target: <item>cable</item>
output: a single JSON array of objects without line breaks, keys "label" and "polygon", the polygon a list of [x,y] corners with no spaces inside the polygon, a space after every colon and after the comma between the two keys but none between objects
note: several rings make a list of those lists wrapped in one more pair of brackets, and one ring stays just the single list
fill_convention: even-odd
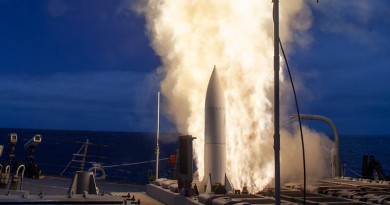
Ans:
[{"label": "cable", "polygon": [[346,169],[350,171],[357,176],[361,178],[363,178],[363,176],[362,175],[347,167],[345,167]]},{"label": "cable", "polygon": [[299,107],[296,93],[295,88],[290,70],[286,55],[285,54],[280,38],[279,39],[279,43],[282,51],[283,57],[285,61],[289,76],[293,91],[296,107],[298,118],[300,131],[301,137],[302,150],[303,156],[302,155],[303,161],[303,165],[304,179],[303,198],[303,204],[305,204],[306,200],[306,170],[305,155],[304,140],[303,136],[302,125],[300,115]]},{"label": "cable", "polygon": [[[146,161],[131,163],[127,163],[123,164],[115,165],[101,166],[104,168],[120,167],[121,166],[130,166],[134,165],[145,164],[149,163],[156,162],[156,160],[148,160],[150,161]],[[160,159],[158,160],[160,161],[167,160],[170,158],[162,158]]]}]

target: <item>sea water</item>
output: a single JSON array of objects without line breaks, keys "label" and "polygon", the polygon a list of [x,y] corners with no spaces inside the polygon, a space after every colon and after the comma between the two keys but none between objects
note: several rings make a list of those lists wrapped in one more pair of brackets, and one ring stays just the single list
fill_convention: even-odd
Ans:
[{"label": "sea water", "polygon": [[[69,163],[69,167],[64,171],[64,176],[72,176],[74,172],[80,169],[80,162],[71,162],[72,159],[78,161],[82,160],[82,156],[74,155],[75,153],[83,154],[84,150],[82,147],[88,138],[90,143],[87,150],[87,155],[85,169],[91,168],[93,163],[100,163],[104,166],[107,166],[105,170],[108,180],[130,183],[144,184],[148,182],[150,175],[154,175],[155,168],[156,148],[156,134],[145,132],[114,132],[92,131],[47,130],[46,130],[1,128],[0,131],[0,144],[4,145],[4,150],[0,159],[3,163],[8,157],[10,149],[7,137],[9,133],[17,133],[18,137],[18,141],[15,148],[15,161],[24,162],[28,154],[23,148],[24,144],[36,134],[42,134],[42,142],[36,147],[35,154],[35,160],[44,175],[60,175]],[[346,176],[357,177],[361,174],[363,155],[374,155],[376,159],[380,160],[387,176],[390,176],[390,156],[388,153],[390,142],[390,136],[368,136],[340,135],[340,151],[342,166]],[[172,155],[176,155],[177,143],[176,139],[180,135],[176,133],[160,133],[160,158],[165,159]],[[173,173],[175,166],[168,164],[168,160],[162,160],[159,166],[161,171],[159,173],[160,177],[170,177]]]},{"label": "sea water", "polygon": [[344,168],[346,176],[355,177],[360,177],[362,168],[363,155],[374,155],[375,159],[380,161],[386,176],[389,177],[390,175],[390,157],[389,152],[390,140],[390,136],[382,135],[342,135],[339,137],[340,143],[340,151],[342,167]]},{"label": "sea water", "polygon": [[[90,144],[88,146],[85,170],[91,168],[93,163],[100,163],[104,166],[139,163],[135,165],[115,166],[105,169],[108,181],[109,180],[143,184],[148,182],[148,175],[154,175],[155,164],[156,154],[156,133],[134,132],[113,132],[91,131],[48,130],[20,129],[0,129],[0,144],[4,145],[4,149],[2,157],[0,158],[1,162],[6,161],[9,155],[10,148],[7,137],[9,133],[17,133],[18,141],[15,150],[15,157],[14,161],[24,162],[28,154],[24,148],[24,144],[30,140],[36,134],[42,134],[42,142],[35,148],[35,160],[44,175],[59,175],[63,172],[67,165],[71,162],[69,166],[64,172],[64,176],[72,176],[75,171],[80,170],[80,163],[70,161],[80,161],[84,152],[84,147],[82,148],[88,138]],[[176,142],[174,139],[177,134],[167,133],[160,133],[160,158],[167,158],[171,155],[176,154]],[[170,173],[174,167],[168,166],[167,160],[160,161],[160,177],[169,177]],[[73,155],[77,153],[80,155]]]}]

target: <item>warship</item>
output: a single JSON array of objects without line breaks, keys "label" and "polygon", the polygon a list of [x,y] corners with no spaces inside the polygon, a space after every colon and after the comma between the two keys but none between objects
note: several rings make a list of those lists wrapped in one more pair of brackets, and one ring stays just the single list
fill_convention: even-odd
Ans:
[{"label": "warship", "polygon": [[[14,133],[9,134],[8,139],[10,150],[7,161],[0,168],[0,204],[152,204],[185,205],[189,204],[200,205],[225,205],[235,204],[239,205],[258,204],[362,204],[390,204],[390,182],[381,176],[380,168],[373,157],[366,156],[363,168],[368,177],[356,179],[343,176],[338,151],[337,132],[334,133],[336,144],[335,158],[332,168],[332,178],[306,181],[294,181],[283,184],[280,183],[280,164],[279,153],[280,149],[279,118],[279,49],[278,0],[274,2],[274,11],[275,83],[275,136],[275,185],[256,193],[250,193],[246,188],[236,189],[229,181],[226,171],[226,139],[225,104],[223,94],[223,89],[220,84],[217,69],[213,69],[207,90],[205,105],[205,170],[206,176],[200,181],[193,180],[193,157],[192,142],[195,138],[190,135],[179,136],[179,142],[178,175],[176,179],[158,178],[159,147],[157,142],[156,179],[146,185],[134,185],[109,182],[104,180],[105,173],[103,168],[97,165],[84,172],[85,159],[81,161],[81,170],[75,172],[73,178],[58,176],[42,176],[34,158],[35,147],[41,142],[43,136],[37,135],[27,142],[24,147],[29,153],[27,164],[13,165],[14,151],[18,136]],[[303,115],[298,114],[295,118],[302,119],[328,119],[323,117]],[[86,157],[86,152],[78,155]],[[333,124],[329,121],[325,120],[329,124]],[[375,177],[372,173],[378,173]]]},{"label": "warship", "polygon": [[226,160],[225,109],[223,93],[216,68],[214,67],[207,89],[205,104],[205,149],[204,154],[205,168],[204,173],[208,174],[200,181],[193,180],[193,155],[192,142],[194,138],[190,135],[179,136],[178,169],[178,176],[176,180],[160,178],[147,185],[146,194],[165,204],[174,205],[223,205],[238,204],[242,205],[257,204],[276,204],[279,196],[280,204],[390,204],[390,181],[386,180],[381,166],[373,156],[364,156],[362,172],[363,178],[357,179],[343,176],[340,161],[338,132],[336,127],[332,121],[325,117],[312,115],[294,115],[293,118],[298,118],[309,120],[320,120],[330,125],[334,133],[335,143],[330,167],[332,178],[304,181],[288,182],[279,189],[280,196],[276,195],[276,187],[269,187],[257,193],[249,193],[247,189],[234,189],[226,174]]},{"label": "warship", "polygon": [[[16,132],[8,134],[9,151],[6,162],[0,166],[0,204],[151,204],[185,205],[190,204],[202,205],[239,204],[277,204],[276,186],[271,186],[259,192],[251,193],[245,188],[237,189],[229,182],[229,177],[226,172],[226,143],[225,102],[222,88],[216,67],[214,67],[208,85],[205,101],[205,150],[204,157],[205,165],[204,172],[209,174],[201,180],[193,180],[193,150],[192,143],[195,138],[190,135],[178,136],[178,151],[175,162],[177,168],[175,179],[159,178],[158,162],[167,158],[159,159],[159,152],[158,133],[157,138],[156,160],[147,161],[147,163],[156,162],[156,174],[147,185],[138,185],[106,181],[105,166],[95,162],[89,169],[85,171],[89,139],[85,142],[59,176],[43,176],[35,159],[35,149],[42,141],[42,136],[37,134],[24,144],[27,155],[25,164],[15,164],[15,150],[18,139]],[[335,150],[330,167],[332,178],[303,181],[291,181],[280,186],[280,204],[390,204],[390,182],[386,177],[378,161],[372,156],[364,156],[361,178],[344,177],[340,160],[338,132],[333,122],[326,117],[310,115],[293,115],[294,119],[300,118],[306,120],[319,120],[323,121],[332,127],[335,144]],[[80,169],[74,173],[74,177],[66,177],[62,175],[72,162],[80,163]],[[0,146],[1,155],[5,146]],[[81,160],[75,159],[80,156]]]}]

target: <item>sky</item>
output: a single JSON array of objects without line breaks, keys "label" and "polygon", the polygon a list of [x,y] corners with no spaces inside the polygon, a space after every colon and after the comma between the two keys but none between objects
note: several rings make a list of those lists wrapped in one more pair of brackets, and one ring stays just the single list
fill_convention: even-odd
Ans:
[{"label": "sky", "polygon": [[[0,127],[15,128],[28,128],[117,131],[155,131],[157,118],[157,94],[162,77],[155,72],[162,63],[151,47],[145,28],[145,18],[127,9],[129,1],[119,0],[42,0],[38,1],[18,0],[0,0]],[[390,2],[383,0],[370,1],[366,0],[347,1],[329,0],[312,1],[307,0],[312,13],[312,25],[308,32],[308,38],[305,45],[292,47],[288,60],[292,70],[293,78],[297,81],[299,105],[302,113],[320,115],[330,118],[337,126],[340,134],[390,134],[390,89],[388,77],[390,76],[390,42]],[[166,117],[161,115],[161,131],[174,131],[174,127]],[[324,132],[330,133],[331,129],[318,122],[306,122],[311,126]]]},{"label": "sky", "polygon": [[316,114],[325,116],[331,119],[336,125],[341,134],[390,134],[388,123],[390,122],[390,90],[388,85],[390,73],[390,43],[389,39],[390,33],[390,2],[386,1],[332,1],[320,0],[318,4],[311,4],[314,18],[311,30],[313,40],[307,49],[301,49],[290,57],[291,63],[295,69],[294,73],[301,76],[307,93],[303,92],[300,96],[301,108],[305,114]]}]

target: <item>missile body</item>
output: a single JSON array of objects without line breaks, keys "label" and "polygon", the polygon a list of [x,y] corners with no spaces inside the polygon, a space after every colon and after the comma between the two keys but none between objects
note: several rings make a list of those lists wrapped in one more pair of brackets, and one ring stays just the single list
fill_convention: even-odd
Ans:
[{"label": "missile body", "polygon": [[225,106],[225,101],[224,94],[216,68],[214,67],[213,71],[208,84],[206,96],[205,101],[205,147],[204,159],[205,165],[205,176],[204,181],[209,182],[211,185],[216,183],[225,184],[226,164],[226,129]]}]

